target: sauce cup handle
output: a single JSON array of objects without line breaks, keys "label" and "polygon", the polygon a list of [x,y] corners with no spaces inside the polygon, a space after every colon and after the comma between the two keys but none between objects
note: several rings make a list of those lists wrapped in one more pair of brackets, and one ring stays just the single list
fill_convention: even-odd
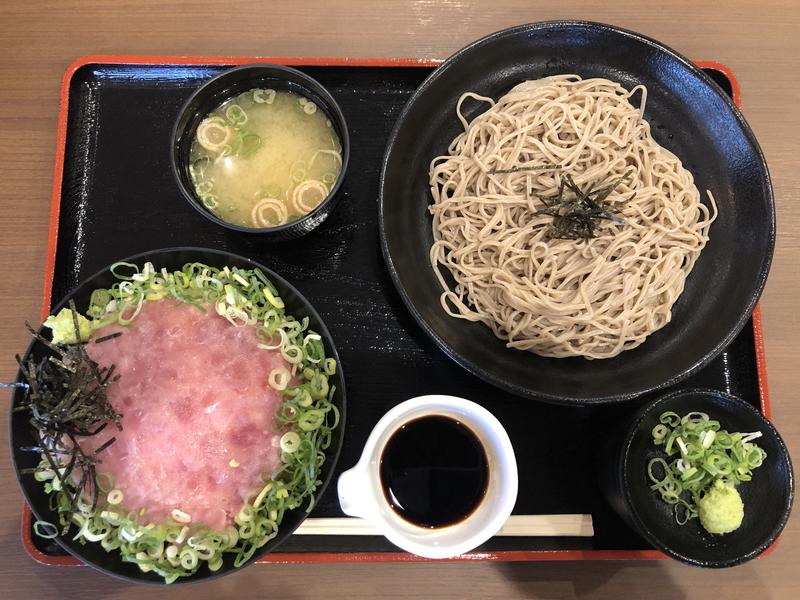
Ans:
[{"label": "sauce cup handle", "polygon": [[337,487],[340,506],[343,512],[350,516],[364,518],[368,518],[372,512],[372,505],[370,501],[372,489],[372,485],[366,472],[359,463],[352,468],[342,473],[339,478]]}]

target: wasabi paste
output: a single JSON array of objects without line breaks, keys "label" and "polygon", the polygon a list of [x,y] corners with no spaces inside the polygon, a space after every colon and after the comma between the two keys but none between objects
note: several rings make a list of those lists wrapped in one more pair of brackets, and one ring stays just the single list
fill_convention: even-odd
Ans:
[{"label": "wasabi paste", "polygon": [[725,484],[718,479],[704,496],[697,501],[697,510],[701,525],[711,534],[722,534],[729,533],[739,528],[742,522],[744,514],[744,506],[740,495],[734,487]]},{"label": "wasabi paste", "polygon": [[52,330],[52,342],[55,344],[73,344],[79,341],[84,342],[89,340],[92,330],[92,326],[90,321],[79,313],[76,312],[81,340],[76,340],[75,329],[73,318],[73,311],[68,308],[63,308],[56,316],[51,315],[45,320],[44,325]]}]

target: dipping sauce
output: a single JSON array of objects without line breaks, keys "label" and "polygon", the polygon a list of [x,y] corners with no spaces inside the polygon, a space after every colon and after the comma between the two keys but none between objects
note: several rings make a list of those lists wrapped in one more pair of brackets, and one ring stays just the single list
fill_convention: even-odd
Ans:
[{"label": "dipping sauce", "polygon": [[398,429],[387,442],[380,459],[380,478],[384,494],[389,504],[400,517],[415,525],[432,529],[456,524],[470,516],[480,504],[486,494],[489,478],[488,461],[483,446],[475,434],[467,426],[453,418],[439,415],[433,415],[412,420]]},{"label": "dipping sauce", "polygon": [[340,139],[328,116],[311,100],[294,92],[256,87],[225,102],[205,117],[198,126],[191,146],[189,172],[197,195],[205,207],[222,220],[237,225],[254,228],[276,227],[298,219],[315,209],[327,197],[341,174],[342,160]]}]

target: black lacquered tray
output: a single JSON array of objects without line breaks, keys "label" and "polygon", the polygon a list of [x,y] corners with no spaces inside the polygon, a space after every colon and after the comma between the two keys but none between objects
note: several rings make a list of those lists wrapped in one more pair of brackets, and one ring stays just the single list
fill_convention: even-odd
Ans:
[{"label": "black lacquered tray", "polygon": [[[385,142],[406,100],[436,65],[436,61],[122,57],[90,57],[76,62],[66,74],[63,86],[44,305],[45,313],[84,278],[115,260],[151,249],[175,246],[203,246],[228,250],[260,261],[290,280],[317,309],[335,339],[347,375],[348,411],[344,447],[334,476],[355,464],[373,424],[393,405],[417,395],[437,393],[467,397],[490,409],[506,427],[515,447],[520,471],[520,489],[515,514],[592,514],[595,536],[590,538],[548,537],[496,537],[462,559],[526,560],[559,559],[652,558],[661,557],[619,519],[599,496],[594,473],[594,448],[604,423],[639,403],[613,408],[572,408],[522,400],[489,386],[454,363],[431,342],[410,316],[393,287],[381,255],[377,222],[378,179]],[[350,128],[352,155],[338,208],[319,229],[298,240],[271,246],[258,237],[224,230],[200,216],[181,196],[170,169],[170,133],[179,108],[193,90],[227,66],[248,62],[279,62],[296,66],[325,85],[341,106]],[[723,354],[680,387],[710,387],[736,394],[768,412],[759,312]],[[266,562],[377,561],[418,559],[400,552],[381,536],[291,536]],[[54,544],[32,535],[30,513],[25,507],[22,538],[31,556],[45,564],[79,564]],[[340,517],[335,485],[330,485],[311,515],[315,517]],[[700,64],[737,101],[739,88],[729,71],[719,64]]]}]

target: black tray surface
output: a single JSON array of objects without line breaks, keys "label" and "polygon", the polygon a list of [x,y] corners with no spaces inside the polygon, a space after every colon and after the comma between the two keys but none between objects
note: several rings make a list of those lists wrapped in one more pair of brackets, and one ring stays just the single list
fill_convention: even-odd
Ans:
[{"label": "black tray surface", "polygon": [[[270,246],[258,237],[228,231],[204,219],[184,201],[173,178],[169,160],[171,127],[182,104],[200,84],[226,68],[219,66],[87,64],[76,71],[70,82],[67,136],[52,297],[53,306],[86,276],[122,257],[157,248],[177,246],[201,246],[222,249],[254,258],[284,276],[315,306],[335,339],[347,377],[349,406],[344,445],[335,476],[354,465],[373,426],[384,413],[399,402],[415,396],[434,393],[457,395],[476,401],[491,410],[506,427],[517,452],[520,482],[515,514],[591,513],[596,531],[593,538],[492,538],[478,550],[633,550],[650,548],[601,499],[594,473],[594,451],[606,428],[620,413],[636,409],[646,398],[621,407],[571,408],[523,400],[496,389],[468,373],[442,353],[414,322],[394,289],[381,256],[377,220],[378,179],[385,143],[403,105],[432,69],[428,67],[299,67],[326,86],[341,106],[350,128],[352,153],[338,208],[320,228],[298,240]],[[750,323],[723,354],[680,387],[709,387],[732,393],[760,405],[753,329]],[[377,552],[397,550],[386,539],[375,536],[295,536],[280,546],[282,552]],[[334,484],[329,486],[311,516],[341,516]],[[33,535],[34,545],[46,555],[63,554],[57,546]],[[730,84],[721,72],[709,72],[730,93]]]}]

